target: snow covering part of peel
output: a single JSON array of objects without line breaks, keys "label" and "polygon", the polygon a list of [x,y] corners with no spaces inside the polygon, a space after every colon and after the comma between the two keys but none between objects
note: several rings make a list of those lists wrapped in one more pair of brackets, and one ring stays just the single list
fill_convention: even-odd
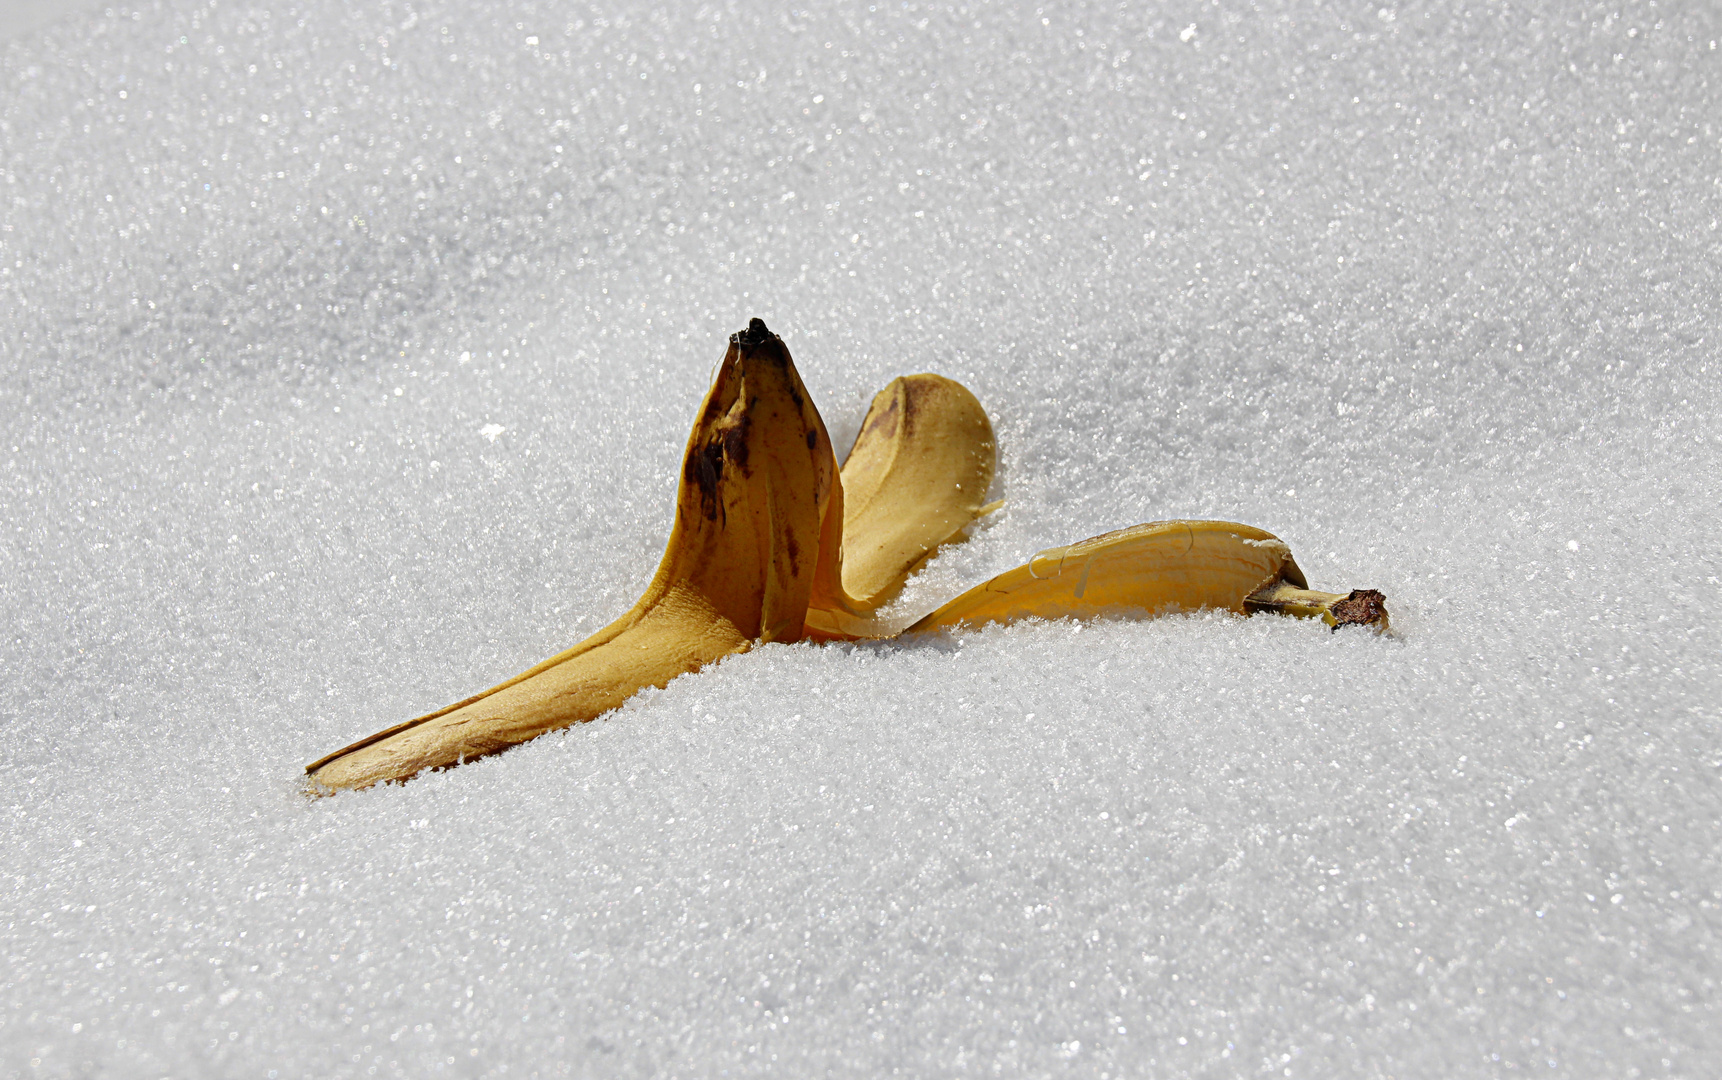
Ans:
[{"label": "snow covering part of peel", "polygon": [[828,438],[785,345],[757,319],[732,341],[690,435],[684,458],[673,529],[660,566],[647,590],[629,612],[589,639],[480,695],[371,736],[306,767],[315,786],[328,790],[366,787],[501,751],[552,730],[597,718],[646,686],[663,686],[672,679],[760,641],[797,641],[802,635],[821,529],[837,473]]},{"label": "snow covering part of peel", "polygon": [[1038,553],[1031,561],[967,591],[912,625],[906,634],[1026,618],[1085,617],[1119,609],[1159,612],[1217,608],[1243,613],[1247,596],[1263,586],[1280,579],[1301,585],[1304,579],[1284,542],[1263,530],[1233,522],[1176,520],[1141,524]]}]

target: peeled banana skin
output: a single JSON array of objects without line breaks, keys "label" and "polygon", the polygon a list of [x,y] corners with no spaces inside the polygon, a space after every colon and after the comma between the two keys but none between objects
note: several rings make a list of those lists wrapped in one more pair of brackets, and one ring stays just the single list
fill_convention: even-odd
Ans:
[{"label": "peeled banana skin", "polygon": [[758,320],[733,338],[689,438],[678,493],[675,520],[663,559],[645,593],[627,613],[583,642],[482,694],[368,737],[306,767],[314,790],[362,788],[491,754],[555,729],[595,718],[617,707],[643,687],[656,686],[758,642],[799,640],[803,634],[825,512],[838,482],[830,441],[782,341]]},{"label": "peeled banana skin", "polygon": [[809,635],[824,640],[886,637],[889,632],[873,615],[876,610],[895,596],[905,581],[938,547],[959,537],[967,525],[998,506],[984,501],[995,470],[996,454],[992,426],[978,400],[962,385],[938,375],[922,374],[896,378],[876,395],[841,470],[836,499],[828,510],[819,570],[806,622]]},{"label": "peeled banana skin", "polygon": [[[983,503],[996,464],[992,428],[978,401],[960,383],[928,374],[897,378],[877,395],[841,471],[824,425],[781,339],[756,319],[734,336],[695,422],[683,458],[674,523],[662,560],[646,591],[629,611],[593,636],[489,690],[365,738],[305,767],[313,793],[370,787],[498,752],[547,732],[597,718],[648,686],[657,686],[759,643],[892,637],[875,615],[930,553],[998,504]],[[1166,521],[1139,525],[1052,550],[955,598],[902,632],[912,635],[1028,618],[1089,617],[1115,611],[1152,614],[1215,608],[1247,614],[1264,611],[1388,629],[1382,594],[1367,589],[1341,595],[1311,591],[1283,540],[1247,525],[1214,521]]]},{"label": "peeled banana skin", "polygon": [[987,510],[986,496],[996,464],[992,426],[978,400],[960,384],[932,373],[896,378],[875,397],[841,472],[844,493],[843,582],[846,591],[874,608],[889,599],[927,556]]},{"label": "peeled banana skin", "polygon": [[970,589],[912,625],[905,633],[912,634],[1021,619],[1086,617],[1113,612],[1158,614],[1217,609],[1246,614],[1267,610],[1323,619],[1330,625],[1364,624],[1385,632],[1389,624],[1379,593],[1367,590],[1342,595],[1312,591],[1286,545],[1279,537],[1250,526],[1224,521],[1176,520],[1143,524],[1038,553],[1031,562]]}]

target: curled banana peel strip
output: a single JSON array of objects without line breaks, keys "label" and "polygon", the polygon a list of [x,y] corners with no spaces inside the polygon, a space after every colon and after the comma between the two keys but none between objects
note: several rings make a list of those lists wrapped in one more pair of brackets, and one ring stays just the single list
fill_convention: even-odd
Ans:
[{"label": "curled banana peel strip", "polygon": [[995,470],[996,452],[991,424],[977,399],[961,384],[932,373],[896,378],[874,398],[840,474],[822,538],[821,559],[806,620],[807,635],[818,640],[877,638],[889,633],[873,614],[898,594],[907,578],[940,546],[958,538],[970,523],[1001,505],[984,501]]},{"label": "curled banana peel strip", "polygon": [[[478,695],[364,738],[305,767],[313,793],[362,788],[460,764],[607,713],[635,694],[761,642],[889,638],[876,614],[927,557],[997,505],[983,502],[996,465],[992,428],[978,401],[961,385],[933,374],[900,377],[877,395],[841,471],[822,422],[781,339],[756,318],[731,342],[690,434],[677,495],[676,518],[661,562],[647,590],[626,614],[577,645]],[[1219,608],[1246,614],[1260,610],[1387,629],[1381,594],[1367,589],[1343,595],[1311,591],[1283,541],[1259,529],[1227,522],[1175,521],[1144,524],[1052,550],[955,598],[903,632],[915,634],[1024,618],[1090,617],[1114,611],[1163,612]]]},{"label": "curled banana peel strip", "polygon": [[1366,625],[1384,633],[1389,628],[1383,595],[1371,589],[1339,594],[1312,591],[1284,541],[1260,529],[1234,522],[1174,520],[1138,525],[1037,554],[1030,563],[1000,575],[964,593],[910,626],[905,633],[913,634],[1034,617],[1047,619],[1092,616],[1113,612],[1163,614],[1218,608],[1243,614],[1269,612],[1320,618],[1330,626]]}]

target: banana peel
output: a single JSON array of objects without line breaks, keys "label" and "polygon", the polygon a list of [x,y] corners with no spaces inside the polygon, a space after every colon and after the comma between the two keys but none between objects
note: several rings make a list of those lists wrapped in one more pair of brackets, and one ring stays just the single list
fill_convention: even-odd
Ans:
[{"label": "banana peel", "polygon": [[[876,395],[852,449],[839,469],[827,431],[781,339],[755,318],[730,343],[690,434],[678,488],[675,519],[663,558],[644,594],[626,614],[585,640],[489,690],[369,736],[305,767],[314,793],[362,788],[460,764],[607,713],[637,693],[764,642],[888,638],[876,615],[927,557],[999,504],[984,502],[997,460],[991,424],[976,398],[958,383],[930,373],[899,378]],[[1026,618],[1090,617],[1115,611],[1158,613],[1216,608],[1246,614],[1270,612],[1387,630],[1382,594],[1369,589],[1340,594],[1311,591],[1283,540],[1251,526],[1211,520],[1146,523],[1040,553],[1028,563],[963,593],[902,631],[914,635]]]},{"label": "banana peel", "polygon": [[1323,619],[1329,626],[1366,625],[1384,633],[1389,628],[1383,595],[1371,589],[1339,594],[1312,591],[1283,540],[1253,526],[1223,521],[1175,520],[1142,524],[1039,553],[1028,564],[995,577],[948,602],[910,626],[904,633],[915,634],[1031,618],[1083,618],[1111,612],[1166,614],[1219,608],[1241,614],[1268,612]]},{"label": "banana peel", "polygon": [[844,462],[822,536],[821,556],[806,621],[808,635],[821,641],[886,637],[888,632],[874,615],[900,591],[907,578],[939,547],[960,537],[967,525],[1001,505],[984,501],[997,464],[992,426],[978,400],[962,384],[935,374],[920,374],[895,379],[874,397],[856,440]]},{"label": "banana peel", "polygon": [[690,435],[679,485],[675,519],[664,556],[644,594],[626,614],[582,642],[482,694],[367,737],[306,767],[313,785],[328,789],[360,788],[481,757],[612,710],[644,687],[656,686],[760,642],[801,640],[824,517],[838,479],[829,439],[782,341],[757,319],[733,337]]}]

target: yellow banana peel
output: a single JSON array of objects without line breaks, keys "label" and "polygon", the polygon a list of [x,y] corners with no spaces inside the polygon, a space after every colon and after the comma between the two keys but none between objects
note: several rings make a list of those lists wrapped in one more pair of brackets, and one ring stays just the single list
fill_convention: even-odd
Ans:
[{"label": "yellow banana peel", "polygon": [[1389,628],[1382,595],[1370,589],[1338,594],[1312,591],[1283,540],[1249,525],[1223,521],[1175,520],[1142,524],[1038,553],[1031,562],[970,589],[913,624],[904,633],[919,633],[1027,618],[1079,618],[1114,612],[1161,614],[1217,609],[1244,614],[1266,611],[1323,619],[1329,626],[1368,625],[1382,632]]},{"label": "yellow banana peel", "polygon": [[996,458],[992,426],[978,400],[963,385],[932,373],[897,378],[876,395],[843,467],[823,536],[820,564],[806,620],[808,635],[821,639],[878,638],[888,633],[872,614],[899,592],[904,582],[938,547],[959,537],[967,525],[998,506],[984,500],[993,478]]},{"label": "yellow banana peel", "polygon": [[[929,555],[997,505],[984,502],[995,469],[994,433],[980,402],[962,385],[931,373],[897,378],[875,397],[853,448],[839,471],[826,430],[781,339],[756,319],[734,336],[697,417],[684,455],[674,522],[660,567],[638,602],[618,620],[573,647],[482,693],[372,735],[306,766],[311,788],[324,793],[405,779],[509,748],[547,732],[597,718],[636,694],[760,642],[885,638],[875,613]],[[1341,595],[1311,591],[1283,541],[1251,526],[1213,520],[1147,523],[1039,553],[1033,560],[960,595],[903,631],[909,635],[1025,618],[1089,617],[1119,610],[1149,614],[1216,608],[1245,614],[1266,611],[1388,629],[1382,594],[1367,589]]]},{"label": "yellow banana peel", "polygon": [[726,356],[701,407],[684,456],[675,519],[661,564],[644,594],[626,614],[584,641],[482,694],[367,737],[306,767],[313,784],[326,789],[362,788],[487,755],[614,709],[642,688],[658,685],[757,643],[801,639],[825,511],[838,480],[829,439],[782,341],[756,319],[747,330],[732,336]]}]

